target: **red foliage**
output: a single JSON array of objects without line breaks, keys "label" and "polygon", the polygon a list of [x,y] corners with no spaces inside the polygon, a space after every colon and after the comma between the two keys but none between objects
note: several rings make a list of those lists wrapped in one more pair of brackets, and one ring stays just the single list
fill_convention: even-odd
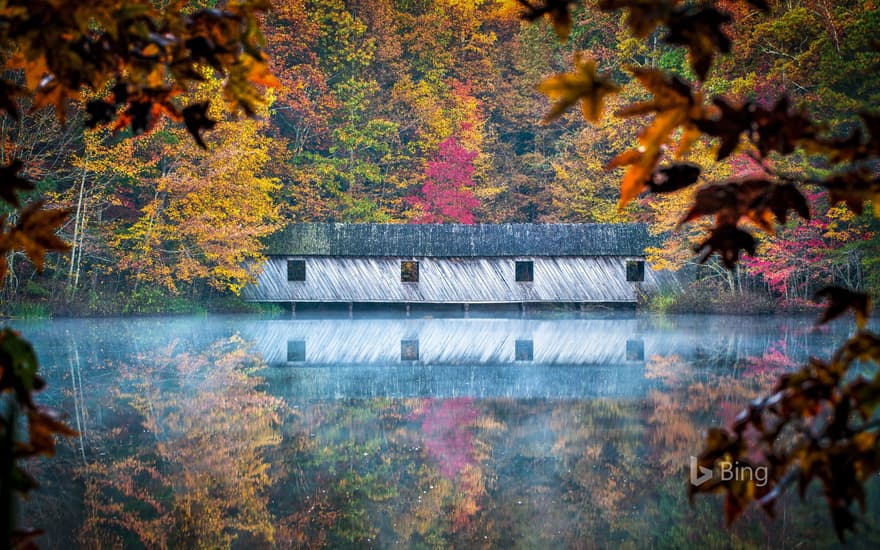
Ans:
[{"label": "red foliage", "polygon": [[439,144],[438,151],[434,160],[428,162],[425,171],[426,182],[421,187],[420,194],[408,196],[405,200],[420,213],[411,219],[411,223],[456,223],[471,224],[475,222],[474,210],[479,207],[480,202],[473,194],[474,183],[472,178],[475,168],[473,163],[478,153],[463,148],[453,136]]},{"label": "red foliage", "polygon": [[428,455],[434,458],[438,463],[440,473],[448,479],[454,479],[463,468],[474,461],[474,452],[473,433],[470,429],[474,421],[478,416],[478,410],[474,407],[472,399],[468,398],[447,399],[436,404],[427,411],[422,422],[422,428],[425,438],[425,447]]}]

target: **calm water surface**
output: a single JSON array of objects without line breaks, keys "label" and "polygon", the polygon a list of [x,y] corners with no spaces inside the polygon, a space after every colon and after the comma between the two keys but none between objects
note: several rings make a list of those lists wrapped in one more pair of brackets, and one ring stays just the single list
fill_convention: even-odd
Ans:
[{"label": "calm water surface", "polygon": [[[156,318],[129,320],[61,320],[17,325],[37,346],[48,387],[41,402],[66,410],[81,436],[61,442],[58,457],[29,466],[43,486],[23,507],[29,523],[47,529],[39,544],[45,548],[159,547],[248,548],[351,547],[462,548],[827,547],[836,543],[819,490],[805,505],[792,493],[779,507],[776,522],[753,510],[729,530],[724,528],[719,497],[700,497],[691,508],[686,495],[688,457],[697,451],[705,428],[732,421],[741,406],[810,355],[827,356],[853,329],[846,322],[816,331],[810,318],[638,317],[609,319],[352,319]],[[873,482],[866,525],[850,547],[878,547],[880,488]]]}]

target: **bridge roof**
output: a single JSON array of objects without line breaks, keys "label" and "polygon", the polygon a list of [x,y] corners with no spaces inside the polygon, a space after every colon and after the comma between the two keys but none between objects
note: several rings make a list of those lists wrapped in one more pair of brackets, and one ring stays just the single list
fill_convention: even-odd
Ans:
[{"label": "bridge roof", "polygon": [[645,247],[656,244],[648,232],[646,224],[480,224],[472,225],[450,224],[374,224],[305,223],[289,225],[269,238],[266,255],[338,256],[423,257],[578,256],[642,256]]}]

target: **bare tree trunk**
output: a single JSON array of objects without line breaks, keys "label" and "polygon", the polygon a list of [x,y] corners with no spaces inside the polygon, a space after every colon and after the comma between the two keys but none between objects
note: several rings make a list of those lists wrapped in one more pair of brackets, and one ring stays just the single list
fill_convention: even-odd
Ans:
[{"label": "bare tree trunk", "polygon": [[78,243],[80,242],[81,224],[84,209],[83,206],[87,172],[83,168],[80,184],[74,222],[74,232],[72,242],[69,266],[68,279],[68,293],[71,298],[75,295],[77,282],[79,277],[79,269],[77,260],[77,256],[79,249]]}]

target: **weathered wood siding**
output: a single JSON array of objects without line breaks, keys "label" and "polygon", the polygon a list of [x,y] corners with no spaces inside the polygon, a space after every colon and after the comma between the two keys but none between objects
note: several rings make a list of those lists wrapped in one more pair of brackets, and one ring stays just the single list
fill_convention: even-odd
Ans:
[{"label": "weathered wood siding", "polygon": [[[261,321],[243,328],[243,336],[255,342],[255,348],[271,367],[260,372],[277,389],[299,401],[386,397],[403,398],[430,395],[435,397],[528,398],[639,397],[660,383],[645,376],[645,361],[667,340],[659,333],[646,333],[636,319],[541,321],[511,319],[375,320],[338,320]],[[401,341],[418,342],[418,360],[404,360],[401,356]],[[516,360],[516,341],[531,343],[533,355],[530,360]],[[288,348],[292,343],[302,354],[297,361],[288,361]],[[642,350],[642,355],[632,357],[632,349]]]},{"label": "weathered wood siding", "polygon": [[[250,301],[291,302],[381,302],[404,303],[498,303],[531,302],[632,302],[636,300],[638,287],[649,293],[664,283],[674,282],[674,277],[645,268],[645,282],[635,283],[626,281],[626,260],[643,260],[639,257],[531,257],[467,258],[384,257],[272,256],[264,266],[256,284],[247,286],[243,292],[244,299]],[[400,280],[400,260],[419,260],[419,283],[405,283]],[[287,281],[287,262],[290,258],[306,260],[306,280],[301,282]],[[534,260],[534,281],[529,283],[515,281],[515,264],[517,260]]]},{"label": "weathered wood siding", "polygon": [[[363,365],[389,366],[405,364],[462,366],[467,365],[618,365],[643,362],[646,358],[662,349],[668,351],[661,333],[643,331],[636,319],[530,320],[512,319],[362,319],[335,320],[284,320],[260,321],[257,326],[246,327],[242,334],[255,342],[255,348],[270,366],[284,366],[296,363],[301,366]],[[418,341],[418,361],[402,360],[401,341]],[[532,359],[516,360],[516,341],[531,342]],[[287,360],[289,342],[299,342],[304,352],[295,363]],[[633,355],[635,349],[641,349],[641,354]]]}]

